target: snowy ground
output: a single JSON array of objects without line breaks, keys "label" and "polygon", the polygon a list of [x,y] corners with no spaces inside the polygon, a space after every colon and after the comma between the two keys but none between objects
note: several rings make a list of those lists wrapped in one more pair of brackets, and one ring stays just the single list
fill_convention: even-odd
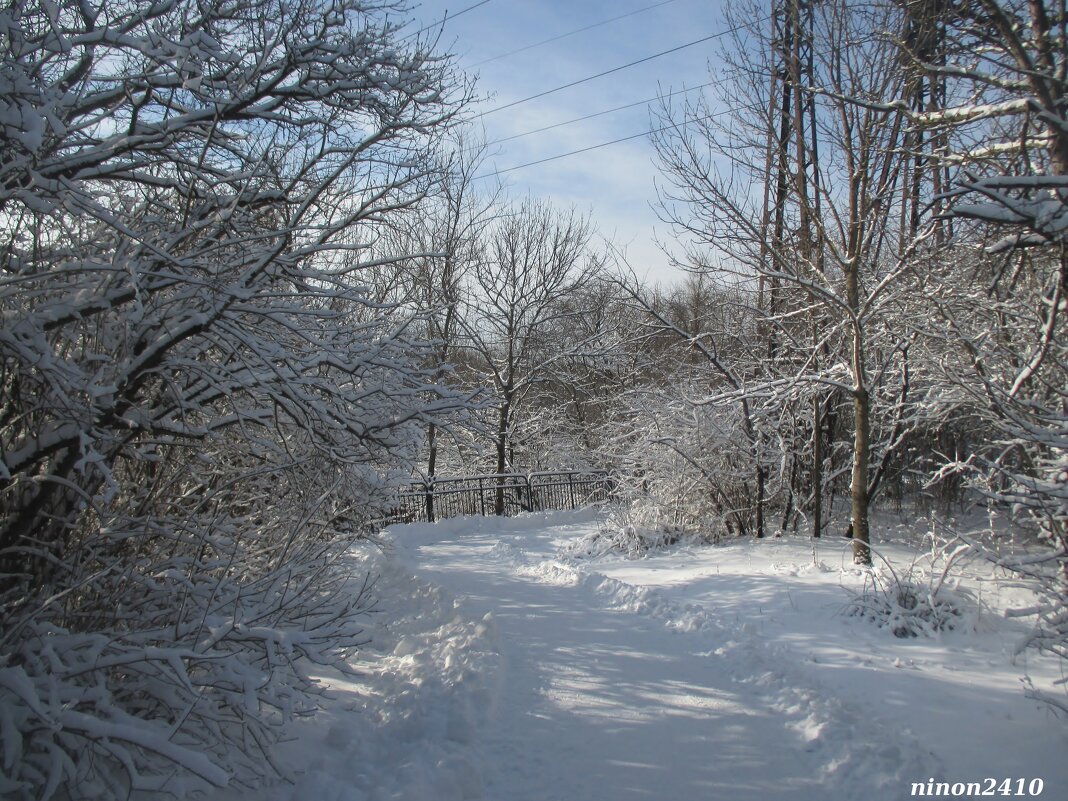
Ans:
[{"label": "snowy ground", "polygon": [[[981,604],[961,629],[933,638],[899,639],[868,621],[844,614],[851,589],[863,585],[863,573],[851,566],[846,541],[791,539],[672,550],[639,560],[564,558],[561,551],[601,525],[597,512],[449,521],[396,527],[387,536],[393,551],[377,559],[382,615],[374,624],[357,680],[329,677],[332,700],[324,714],[297,725],[280,758],[295,780],[251,792],[221,791],[213,801],[254,798],[272,801],[450,801],[461,799],[520,801],[836,799],[909,799],[912,782],[997,782],[1042,779],[1042,799],[1068,800],[1068,724],[1022,694],[1024,674],[1046,689],[1061,675],[1054,659],[1011,657],[1022,624],[1000,618],[999,610],[1019,600],[1020,590],[988,578],[978,566],[965,566],[961,588]],[[915,552],[900,544],[885,550],[896,563],[908,563]]]}]

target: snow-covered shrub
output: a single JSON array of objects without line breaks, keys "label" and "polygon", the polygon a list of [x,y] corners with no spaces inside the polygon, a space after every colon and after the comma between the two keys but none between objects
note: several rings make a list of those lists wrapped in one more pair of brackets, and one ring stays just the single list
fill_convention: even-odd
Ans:
[{"label": "snow-covered shrub", "polygon": [[377,226],[421,201],[432,179],[434,132],[454,114],[447,63],[427,52],[419,40],[396,41],[388,0],[227,0],[149,4],[122,0],[100,4],[20,3],[0,13],[0,782],[0,794],[12,798],[123,796],[130,788],[179,792],[190,775],[203,782],[250,781],[262,773],[280,722],[315,706],[305,662],[340,664],[360,639],[358,614],[370,601],[339,556],[387,506],[393,477],[407,473],[420,425],[461,404],[434,384],[410,317],[373,299],[359,278]]},{"label": "snow-covered shrub", "polygon": [[5,666],[0,669],[0,724],[4,733],[0,754],[0,789],[9,798],[46,798],[60,786],[72,797],[117,797],[133,790],[181,794],[190,789],[260,776],[271,759],[270,749],[291,717],[314,711],[318,687],[306,671],[313,664],[343,664],[344,657],[362,641],[358,614],[371,603],[366,584],[351,583],[334,567],[337,545],[318,559],[289,560],[286,570],[258,576],[231,575],[203,559],[177,558],[98,573],[76,591],[99,597],[71,609],[71,628],[60,627],[43,609],[28,610],[4,638]]},{"label": "snow-covered shrub", "polygon": [[899,638],[914,637],[921,635],[933,636],[938,632],[955,629],[962,615],[959,603],[946,592],[932,592],[930,586],[906,579],[902,581],[893,580],[888,582],[872,580],[850,604],[850,614],[871,619],[881,627],[886,628]]},{"label": "snow-covered shrub", "polygon": [[695,533],[712,542],[722,537],[755,534],[758,495],[752,462],[753,445],[745,430],[745,422],[733,408],[701,404],[689,396],[694,387],[682,383],[659,390],[648,388],[634,392],[629,415],[611,446],[617,454],[617,499],[631,507],[635,531],[667,532],[680,531]]},{"label": "snow-covered shrub", "polygon": [[[1001,253],[1021,235],[1019,226],[992,229],[990,253],[977,252],[968,263],[934,262],[930,270],[944,286],[929,294],[937,330],[926,331],[925,347],[932,348],[941,368],[941,381],[925,401],[941,417],[967,421],[980,435],[969,453],[945,461],[937,475],[957,479],[1015,523],[1012,529],[1043,549],[1020,556],[1009,555],[993,541],[973,531],[968,537],[981,545],[998,565],[1037,581],[1046,600],[1026,613],[1036,615],[1034,645],[1068,658],[1068,626],[1065,621],[1068,604],[1068,430],[1064,406],[1068,381],[1068,341],[1058,329],[1063,317],[1050,304],[1063,303],[1063,284],[1068,268],[1061,247]],[[998,202],[961,207],[971,214],[997,218],[1000,205],[1017,208],[1024,228],[1049,236],[1037,219],[1044,208],[1051,213],[1068,199],[1046,196],[1039,182],[999,180],[978,183],[981,191]],[[1021,277],[1009,286],[1001,278],[1008,260]],[[948,320],[960,341],[946,343],[943,335]],[[964,270],[981,277],[981,282],[965,279]],[[1036,215],[1034,222],[1026,220],[1026,212]]]},{"label": "snow-covered shrub", "polygon": [[[1008,489],[1000,494],[1003,500],[1006,496],[1013,501],[1010,511],[1017,521],[1024,521],[1017,529],[1032,533],[1039,548],[1033,551],[1008,555],[993,552],[990,556],[995,563],[1031,580],[1038,594],[1037,602],[1028,607],[1011,610],[1007,614],[1012,617],[1031,618],[1034,622],[1034,629],[1021,647],[1030,646],[1068,660],[1068,442],[1062,442],[1060,448],[1034,448],[1033,472],[1029,474],[1013,473]],[[1064,680],[1066,694],[1058,696],[1033,692],[1060,709],[1068,712],[1068,680]]]},{"label": "snow-covered shrub", "polygon": [[[929,124],[941,127],[930,135],[933,156],[963,165],[955,186],[943,197],[954,228],[941,253],[923,261],[921,294],[931,306],[911,324],[923,332],[922,346],[932,349],[945,389],[935,399],[943,417],[972,418],[989,436],[973,451],[946,459],[945,473],[954,472],[1012,514],[1018,531],[1037,533],[1034,542],[1046,552],[995,558],[998,564],[1039,582],[1045,601],[1027,612],[1036,616],[1033,645],[1068,658],[1068,339],[1064,327],[1068,306],[1068,131],[1066,61],[1064,50],[1049,51],[1046,42],[1064,40],[1068,24],[1063,15],[1050,15],[1044,3],[962,4],[948,19],[943,35],[949,66],[935,71],[948,77],[942,96],[953,101],[927,115]],[[1001,109],[995,126],[978,110]]]},{"label": "snow-covered shrub", "polygon": [[969,546],[954,542],[933,546],[930,553],[916,558],[902,571],[896,571],[890,561],[873,549],[879,562],[870,570],[866,570],[863,589],[855,593],[847,608],[847,614],[869,619],[899,638],[923,636],[933,637],[944,631],[952,630],[972,619],[971,611],[975,608],[975,601],[964,591],[947,587],[946,582],[955,561],[970,550]]},{"label": "snow-covered shrub", "polygon": [[648,553],[677,543],[681,540],[693,538],[695,533],[675,524],[657,520],[658,509],[655,505],[647,507],[635,502],[611,507],[605,519],[596,530],[577,541],[566,545],[564,555],[571,558],[594,558],[611,553],[618,553],[630,558],[638,558]]},{"label": "snow-covered shrub", "polygon": [[[1025,644],[1068,659],[1068,432],[1065,403],[1068,380],[1068,342],[1063,333],[1065,278],[1068,274],[1062,228],[1052,223],[1062,214],[1068,198],[1060,187],[1061,178],[998,176],[969,184],[970,203],[960,203],[958,212],[972,219],[970,234],[988,246],[961,260],[932,258],[927,272],[931,322],[920,342],[932,352],[927,361],[940,369],[939,381],[925,398],[925,406],[936,416],[970,428],[972,447],[945,458],[935,477],[957,480],[1013,524],[986,537],[980,528],[961,532],[995,564],[1030,580],[1041,596],[1036,603],[1009,614],[1034,621],[1034,630]],[[1066,697],[1044,699],[1063,709]],[[947,341],[947,326],[956,336]],[[1015,547],[1021,539],[1028,547]]]}]

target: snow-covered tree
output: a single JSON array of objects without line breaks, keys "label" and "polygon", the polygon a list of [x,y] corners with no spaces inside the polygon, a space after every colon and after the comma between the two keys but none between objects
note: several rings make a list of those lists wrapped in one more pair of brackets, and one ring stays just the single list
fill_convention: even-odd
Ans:
[{"label": "snow-covered tree", "polygon": [[0,793],[19,799],[182,788],[183,777],[218,784],[259,774],[281,721],[314,707],[314,685],[301,663],[337,661],[360,640],[353,613],[369,601],[338,569],[340,553],[389,502],[391,474],[407,475],[423,422],[460,404],[433,383],[408,316],[373,303],[360,276],[378,228],[422,198],[433,179],[435,132],[448,126],[463,102],[445,61],[414,39],[400,39],[387,15],[403,7],[381,0],[166,0],[162,2],[16,3],[0,13],[0,549]]},{"label": "snow-covered tree", "polygon": [[[639,322],[633,329],[628,346],[645,357],[640,379],[626,394],[626,421],[616,439],[635,500],[637,521],[649,525],[697,527],[717,536],[722,532],[763,537],[769,503],[770,464],[780,460],[768,459],[766,420],[745,390],[753,354],[760,346],[752,315],[746,307],[744,292],[716,285],[706,274],[700,274],[664,293],[649,292],[632,282],[625,285],[629,303]],[[710,394],[730,401],[709,403]]]},{"label": "snow-covered tree", "polygon": [[1019,523],[1035,529],[1047,547],[1041,555],[1005,556],[1005,564],[1041,579],[1047,602],[1033,610],[1040,616],[1034,643],[1068,657],[1068,339],[1063,328],[1068,296],[1068,25],[1063,6],[1032,0],[971,0],[945,8],[939,21],[946,42],[944,57],[935,61],[907,46],[904,51],[913,61],[948,85],[945,100],[912,117],[914,126],[935,132],[927,156],[931,163],[961,165],[963,172],[957,186],[945,197],[957,236],[923,266],[920,289],[930,301],[924,344],[936,354],[944,385],[931,401],[943,415],[969,416],[986,434],[985,441],[971,453],[944,466],[947,472],[961,470],[992,498],[1007,505]]},{"label": "snow-covered tree", "polygon": [[[589,222],[573,211],[559,212],[544,202],[525,201],[503,214],[487,237],[484,249],[472,272],[463,315],[465,358],[495,395],[494,448],[496,473],[505,473],[511,466],[518,415],[526,410],[524,403],[535,384],[548,378],[550,367],[566,355],[552,342],[553,333],[563,320],[580,312],[561,303],[571,292],[585,284],[600,265],[588,249],[591,236]],[[497,491],[497,513],[503,510],[503,492]]]},{"label": "snow-covered tree", "polygon": [[771,26],[752,7],[731,12],[744,32],[728,54],[723,104],[730,106],[730,96],[752,97],[755,102],[720,112],[708,99],[662,111],[665,124],[654,137],[665,179],[661,200],[664,216],[678,227],[688,269],[717,275],[750,292],[761,323],[762,352],[750,354],[748,375],[719,396],[730,403],[743,392],[763,404],[794,410],[769,436],[776,438],[789,431],[784,452],[794,459],[801,439],[813,442],[809,471],[787,469],[791,475],[807,472],[811,477],[810,508],[822,520],[824,430],[833,407],[846,398],[845,408],[834,410],[851,443],[850,470],[851,527],[856,561],[870,564],[868,508],[878,486],[873,471],[890,440],[878,442],[881,399],[899,392],[881,379],[904,372],[885,363],[899,358],[907,346],[887,320],[908,261],[895,225],[901,197],[903,115],[893,109],[873,108],[851,99],[894,97],[904,91],[907,75],[886,34],[904,25],[899,5],[828,3],[774,3]]},{"label": "snow-covered tree", "polygon": [[548,470],[570,467],[613,469],[618,465],[609,441],[615,439],[628,391],[649,378],[645,371],[648,363],[641,347],[634,347],[634,334],[641,326],[641,318],[633,310],[619,284],[606,275],[592,278],[560,298],[557,304],[558,320],[546,336],[546,349],[561,356],[546,365],[545,377],[531,388],[529,403],[538,411],[523,415],[517,434],[523,441],[529,465],[534,469]]},{"label": "snow-covered tree", "polygon": [[[441,381],[458,387],[465,383],[456,376],[457,347],[464,330],[465,299],[475,266],[483,256],[484,239],[496,216],[502,189],[474,179],[484,162],[487,147],[470,137],[469,132],[461,132],[449,144],[443,159],[443,178],[428,201],[406,216],[382,241],[386,253],[402,251],[411,255],[398,264],[388,264],[388,277],[397,282],[396,295],[404,305],[418,313],[432,347],[431,359]],[[478,436],[478,426],[468,425],[460,429],[441,430],[432,420],[426,427],[425,465],[420,471],[425,481],[432,482],[439,471],[439,463],[452,459],[453,469],[459,469],[456,456],[448,446]],[[433,519],[434,494],[427,494],[427,518]],[[473,401],[482,394],[483,386],[467,386]]]}]

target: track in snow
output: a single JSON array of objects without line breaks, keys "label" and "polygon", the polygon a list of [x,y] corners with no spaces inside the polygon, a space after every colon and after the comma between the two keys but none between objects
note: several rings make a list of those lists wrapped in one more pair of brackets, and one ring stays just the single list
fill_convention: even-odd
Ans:
[{"label": "track in snow", "polygon": [[579,535],[596,523],[551,515],[536,519],[451,521],[439,526],[411,526],[396,530],[397,553],[422,577],[452,593],[465,617],[492,616],[500,659],[484,727],[479,736],[485,799],[492,801],[663,799],[892,799],[908,793],[908,783],[933,767],[917,743],[871,726],[862,711],[823,697],[819,687],[802,686],[770,646],[743,631],[724,627],[703,609],[675,607],[656,593],[554,561],[555,541]]}]

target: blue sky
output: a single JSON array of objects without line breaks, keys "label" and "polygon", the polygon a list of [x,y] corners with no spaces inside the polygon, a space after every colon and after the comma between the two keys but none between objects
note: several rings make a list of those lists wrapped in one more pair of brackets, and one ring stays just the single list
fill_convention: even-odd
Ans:
[{"label": "blue sky", "polygon": [[[483,107],[486,111],[722,31],[726,25],[719,0],[493,0],[445,22],[440,47],[458,56],[458,67],[477,73],[479,93],[489,97]],[[625,247],[634,269],[655,281],[673,280],[674,274],[652,240],[671,236],[650,205],[655,200],[653,149],[646,137],[501,175],[513,196],[529,194],[590,213],[600,232]],[[708,82],[720,41],[714,40],[482,117],[486,138],[491,141]],[[650,125],[649,107],[643,105],[494,145],[490,167],[500,170],[646,131]],[[412,10],[414,25],[425,25],[472,6],[478,0],[426,0]],[[644,8],[640,13],[498,59],[501,54]]]}]

